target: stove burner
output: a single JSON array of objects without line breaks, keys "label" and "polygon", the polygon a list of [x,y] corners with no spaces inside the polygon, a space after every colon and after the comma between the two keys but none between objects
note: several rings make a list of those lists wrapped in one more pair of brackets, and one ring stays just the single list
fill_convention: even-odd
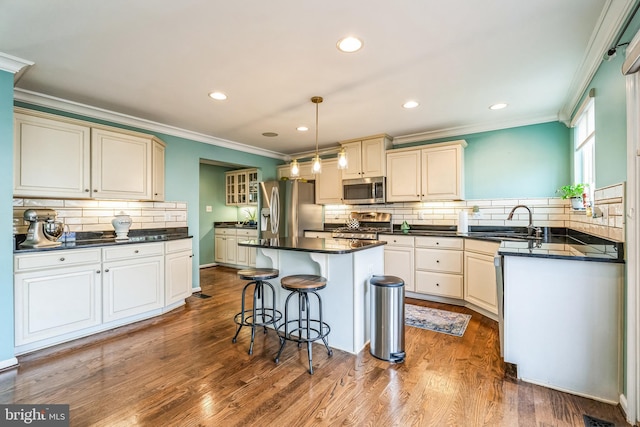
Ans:
[{"label": "stove burner", "polygon": [[358,224],[356,228],[347,226],[334,229],[332,233],[332,238],[367,240],[377,240],[379,233],[388,232],[392,232],[391,216],[390,214],[382,213],[363,213],[351,212],[351,218],[357,220]]}]

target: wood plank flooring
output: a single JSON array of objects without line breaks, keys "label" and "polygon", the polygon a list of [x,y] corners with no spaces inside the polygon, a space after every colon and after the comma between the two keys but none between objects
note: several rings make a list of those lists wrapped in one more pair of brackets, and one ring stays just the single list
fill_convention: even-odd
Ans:
[{"label": "wood plank flooring", "polygon": [[201,286],[208,299],[188,298],[186,306],[166,315],[20,357],[19,368],[0,373],[0,403],[51,403],[70,404],[71,426],[309,426],[313,425],[394,426],[584,426],[583,414],[612,422],[619,426],[627,425],[618,407],[505,378],[499,352],[497,323],[466,308],[413,300],[409,303],[473,314],[466,333],[460,338],[411,327],[405,327],[406,362],[395,365],[373,358],[366,349],[356,356],[337,350],[329,357],[321,344],[314,344],[314,375],[308,375],[306,349],[287,344],[278,366],[272,360],[278,349],[278,340],[274,333],[257,333],[253,356],[247,355],[250,332],[243,328],[235,345],[230,342],[236,330],[232,318],[239,309],[241,289],[245,282],[237,279],[235,269],[215,267],[201,270]]}]

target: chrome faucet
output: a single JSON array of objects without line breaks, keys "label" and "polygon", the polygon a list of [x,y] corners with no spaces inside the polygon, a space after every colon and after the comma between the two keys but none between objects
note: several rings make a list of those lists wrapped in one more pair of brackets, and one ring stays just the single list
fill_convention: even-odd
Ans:
[{"label": "chrome faucet", "polygon": [[516,209],[520,208],[524,208],[527,209],[529,217],[529,223],[527,227],[527,234],[528,236],[532,236],[532,235],[535,230],[536,234],[536,238],[540,238],[541,229],[536,227],[534,227],[532,217],[532,212],[530,208],[528,206],[524,205],[516,205],[510,212],[507,218],[507,220],[511,220],[513,219],[513,215]]}]

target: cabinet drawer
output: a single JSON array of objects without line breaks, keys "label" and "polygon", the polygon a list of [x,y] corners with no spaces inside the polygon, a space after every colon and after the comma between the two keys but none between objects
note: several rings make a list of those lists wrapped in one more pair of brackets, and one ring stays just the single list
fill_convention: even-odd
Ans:
[{"label": "cabinet drawer", "polygon": [[415,256],[416,268],[422,270],[430,270],[439,272],[454,273],[461,274],[463,271],[463,252],[461,251],[443,250],[433,249],[415,248]]},{"label": "cabinet drawer", "polygon": [[399,246],[414,247],[414,236],[398,235],[379,235],[378,238],[379,240],[387,242],[387,246]]},{"label": "cabinet drawer", "polygon": [[62,267],[79,265],[98,262],[101,262],[101,256],[100,249],[89,249],[87,250],[65,250],[26,254],[14,256],[14,271],[16,272],[55,267]]},{"label": "cabinet drawer", "polygon": [[246,239],[250,239],[257,238],[258,232],[257,234],[257,230],[249,229],[251,230],[242,229],[238,229],[237,232],[237,236],[240,238]]},{"label": "cabinet drawer", "polygon": [[471,239],[465,239],[465,251],[469,251],[481,253],[489,255],[494,255],[497,251],[501,243]]},{"label": "cabinet drawer", "polygon": [[215,227],[214,232],[216,235],[231,235],[235,236],[237,233],[235,228],[216,228]]},{"label": "cabinet drawer", "polygon": [[157,255],[163,255],[164,250],[163,243],[150,243],[146,244],[129,244],[117,247],[103,248],[103,262],[124,259],[131,259]]},{"label": "cabinet drawer", "polygon": [[165,253],[173,253],[183,251],[192,250],[192,239],[180,239],[182,240],[169,241],[165,243]]},{"label": "cabinet drawer", "polygon": [[444,249],[457,249],[461,250],[464,246],[464,241],[462,238],[450,237],[439,237],[415,236],[415,245],[418,247],[424,247]]},{"label": "cabinet drawer", "polygon": [[421,271],[416,271],[415,282],[415,286],[416,292],[463,299],[463,277],[459,275],[437,273]]}]

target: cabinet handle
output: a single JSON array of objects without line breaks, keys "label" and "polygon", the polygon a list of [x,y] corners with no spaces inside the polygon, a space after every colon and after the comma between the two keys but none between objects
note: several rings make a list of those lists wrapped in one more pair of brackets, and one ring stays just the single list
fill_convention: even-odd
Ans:
[{"label": "cabinet handle", "polygon": [[134,253],[137,253],[135,254],[139,253],[139,250],[134,250]]},{"label": "cabinet handle", "polygon": [[86,192],[87,192],[91,191],[88,189],[83,190]]},{"label": "cabinet handle", "polygon": [[159,193],[154,193],[155,196],[159,195],[157,194]]},{"label": "cabinet handle", "polygon": [[194,255],[193,254],[188,257],[193,258]]},{"label": "cabinet handle", "polygon": [[437,260],[436,259],[436,263],[439,263],[441,261]]},{"label": "cabinet handle", "polygon": [[102,271],[98,270],[97,269],[96,274],[100,274],[100,272]]},{"label": "cabinet handle", "polygon": [[108,268],[103,271],[108,272],[109,272],[109,269]]},{"label": "cabinet handle", "polygon": [[436,242],[436,245],[439,245],[439,242]]},{"label": "cabinet handle", "polygon": [[99,190],[95,189],[92,191],[97,193],[98,191]]},{"label": "cabinet handle", "polygon": [[439,287],[439,283],[436,283],[436,286]]},{"label": "cabinet handle", "polygon": [[61,262],[66,260],[65,259],[64,257],[63,257],[62,257],[59,259]]}]

